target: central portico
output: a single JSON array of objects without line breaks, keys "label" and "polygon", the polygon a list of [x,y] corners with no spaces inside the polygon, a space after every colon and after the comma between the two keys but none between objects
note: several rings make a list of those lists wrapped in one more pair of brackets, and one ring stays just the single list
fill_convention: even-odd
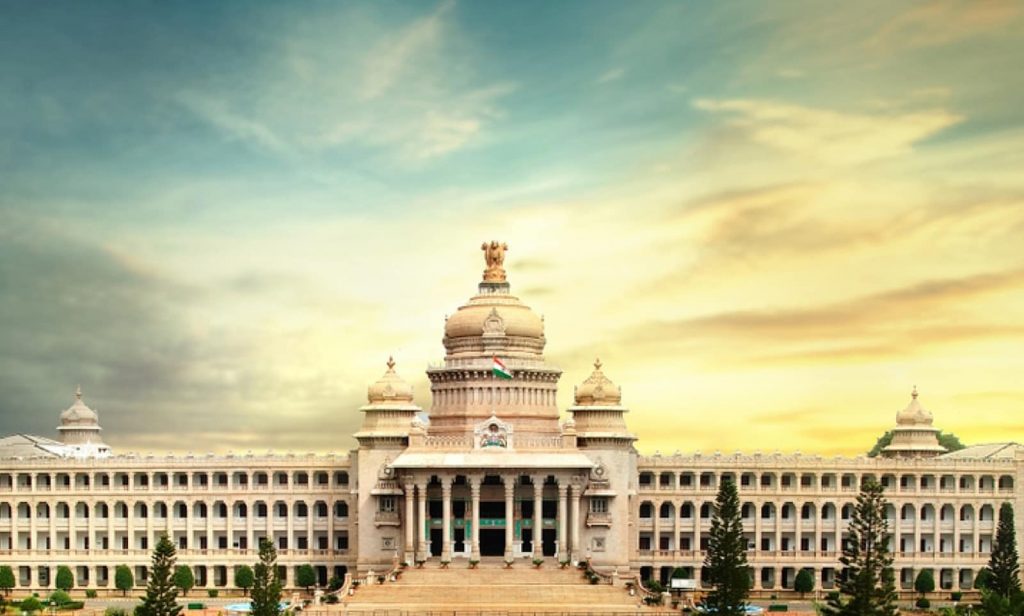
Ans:
[{"label": "central portico", "polygon": [[[372,521],[372,528],[360,528],[359,560],[368,570],[388,558],[400,557],[406,562],[501,557],[505,559],[550,557],[563,561],[577,561],[599,550],[598,559],[628,567],[626,531],[611,533],[611,511],[621,509],[622,523],[627,519],[630,468],[634,465],[633,437],[626,432],[617,390],[597,369],[597,404],[590,379],[583,385],[585,402],[570,409],[574,416],[560,423],[556,397],[561,370],[546,363],[543,352],[546,343],[543,319],[511,293],[503,265],[506,245],[492,241],[483,245],[487,267],[476,294],[446,319],[443,342],[446,351],[443,364],[428,369],[432,398],[428,422],[413,401],[412,388],[398,376],[391,361],[383,378],[371,387],[359,440],[360,479],[375,487],[360,499],[360,520]],[[577,420],[602,430],[593,434],[577,434]],[[367,542],[382,541],[378,549],[363,549],[364,534]],[[610,406],[602,396],[604,387],[615,398]],[[622,486],[610,485],[621,474]]]}]

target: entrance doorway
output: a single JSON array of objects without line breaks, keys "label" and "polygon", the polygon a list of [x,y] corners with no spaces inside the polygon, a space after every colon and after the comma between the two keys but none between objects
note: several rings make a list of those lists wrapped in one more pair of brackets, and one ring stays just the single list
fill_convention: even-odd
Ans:
[{"label": "entrance doorway", "polygon": [[503,556],[505,552],[505,529],[497,529],[489,528],[480,530],[480,550],[481,556]]},{"label": "entrance doorway", "polygon": [[453,552],[460,553],[465,551],[465,540],[466,532],[464,528],[454,528],[453,547]]},{"label": "entrance doorway", "polygon": [[556,529],[542,529],[542,552],[544,556],[554,556],[556,553]]},{"label": "entrance doorway", "polygon": [[443,534],[442,529],[436,529],[432,528],[430,531],[430,552],[432,556],[441,556],[443,547],[443,540],[442,542]]},{"label": "entrance doorway", "polygon": [[528,553],[533,551],[533,529],[527,528],[523,528],[521,531],[522,548],[521,546],[522,551]]}]

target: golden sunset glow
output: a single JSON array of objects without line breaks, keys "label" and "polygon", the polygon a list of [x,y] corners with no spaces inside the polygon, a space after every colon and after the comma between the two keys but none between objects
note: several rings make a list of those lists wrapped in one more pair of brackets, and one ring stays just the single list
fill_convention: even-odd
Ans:
[{"label": "golden sunset glow", "polygon": [[169,5],[108,15],[96,6],[69,4],[63,13],[23,5],[24,18],[0,24],[2,139],[0,147],[0,399],[7,431],[47,433],[79,383],[104,424],[106,441],[120,451],[348,450],[367,390],[392,354],[423,408],[431,405],[425,368],[442,357],[443,319],[473,294],[483,268],[481,241],[505,240],[511,291],[545,318],[548,361],[564,369],[558,401],[564,410],[597,356],[619,386],[640,451],[795,451],[828,455],[866,452],[907,403],[914,384],[937,426],[969,444],[1024,436],[1024,138],[1023,5],[1014,3],[826,4],[757,5],[560,3],[541,15],[539,6],[449,3],[324,6],[312,12],[275,4],[203,17]]}]

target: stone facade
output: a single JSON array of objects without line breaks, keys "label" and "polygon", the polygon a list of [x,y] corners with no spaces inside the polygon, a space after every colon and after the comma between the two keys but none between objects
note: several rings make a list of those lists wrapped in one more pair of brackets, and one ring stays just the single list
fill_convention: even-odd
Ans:
[{"label": "stone facade", "polygon": [[561,371],[546,362],[543,320],[512,294],[493,241],[479,292],[445,322],[445,362],[428,369],[433,406],[425,413],[390,359],[383,377],[370,386],[355,449],[345,456],[244,455],[153,457],[115,455],[99,438],[98,416],[77,395],[73,406],[61,415],[61,442],[18,434],[0,441],[0,561],[14,567],[20,589],[53,588],[56,564],[70,565],[78,587],[111,588],[117,564],[133,566],[137,584],[143,585],[152,547],[163,532],[179,547],[179,562],[194,566],[198,587],[233,587],[235,566],[254,563],[260,538],[273,540],[286,586],[293,586],[298,565],[313,564],[323,585],[330,577],[384,571],[403,561],[497,558],[589,561],[601,572],[666,580],[677,567],[699,581],[713,500],[722,480],[738,483],[756,590],[790,588],[799,569],[812,569],[819,590],[834,585],[842,536],[861,481],[874,477],[886,487],[897,578],[908,589],[919,569],[932,568],[940,588],[967,589],[989,556],[999,504],[1010,501],[1020,512],[1024,449],[1014,444],[979,446],[948,454],[938,445],[931,415],[921,407],[915,390],[910,405],[898,414],[893,442],[879,458],[763,455],[638,455],[620,391],[596,361],[592,375],[575,389],[574,403],[562,421],[555,400]]}]

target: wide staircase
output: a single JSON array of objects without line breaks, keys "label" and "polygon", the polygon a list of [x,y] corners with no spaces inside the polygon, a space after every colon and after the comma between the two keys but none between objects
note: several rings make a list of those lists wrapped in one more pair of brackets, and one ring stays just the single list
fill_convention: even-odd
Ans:
[{"label": "wide staircase", "polygon": [[606,583],[591,585],[577,568],[560,569],[557,565],[545,563],[541,568],[535,568],[528,562],[517,562],[512,568],[505,568],[500,559],[494,562],[484,561],[475,569],[468,568],[465,562],[454,561],[446,570],[436,563],[428,563],[422,568],[406,568],[395,582],[359,586],[353,595],[344,598],[344,614],[384,616],[428,615],[433,616],[489,616],[637,614],[652,614],[662,610],[643,606],[639,596],[630,596],[625,588],[612,586]]}]

